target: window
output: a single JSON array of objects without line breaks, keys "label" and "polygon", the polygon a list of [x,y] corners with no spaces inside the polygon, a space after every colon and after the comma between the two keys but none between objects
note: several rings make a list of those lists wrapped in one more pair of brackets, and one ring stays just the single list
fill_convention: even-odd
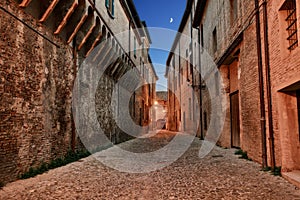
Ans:
[{"label": "window", "polygon": [[214,54],[217,50],[217,34],[216,27],[213,32],[213,52]]},{"label": "window", "polygon": [[288,36],[287,39],[289,43],[288,51],[289,50],[294,50],[298,45],[297,26],[296,6],[296,0],[286,0],[280,9],[280,11],[286,11],[286,17],[285,21],[287,22],[287,26],[286,31],[288,32]]},{"label": "window", "polygon": [[136,41],[137,43],[135,36],[134,38],[134,56],[136,59],[136,48],[137,46]]},{"label": "window", "polygon": [[111,15],[114,16],[114,0],[105,0],[106,7]]}]

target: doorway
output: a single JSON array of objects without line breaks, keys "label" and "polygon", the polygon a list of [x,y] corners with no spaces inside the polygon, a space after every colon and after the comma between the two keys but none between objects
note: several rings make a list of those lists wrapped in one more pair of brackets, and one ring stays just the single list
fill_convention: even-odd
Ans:
[{"label": "doorway", "polygon": [[240,147],[240,123],[239,114],[240,116],[239,109],[239,92],[237,91],[230,95],[230,106],[231,124],[231,146],[234,147]]}]

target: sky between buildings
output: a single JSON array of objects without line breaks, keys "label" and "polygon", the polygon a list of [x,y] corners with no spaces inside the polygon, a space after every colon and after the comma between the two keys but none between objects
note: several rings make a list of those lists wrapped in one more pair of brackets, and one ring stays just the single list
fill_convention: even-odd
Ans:
[{"label": "sky between buildings", "polygon": [[[150,54],[157,74],[159,78],[156,88],[157,88],[157,91],[167,91],[167,81],[164,76],[165,72],[165,67],[167,58],[174,39],[180,23],[181,19],[183,15],[186,4],[186,0],[133,0],[141,20],[145,20],[147,25],[148,26],[152,41],[152,47],[150,50]],[[158,47],[162,46],[167,47],[162,49],[158,49]],[[164,43],[164,45],[160,44]]]}]

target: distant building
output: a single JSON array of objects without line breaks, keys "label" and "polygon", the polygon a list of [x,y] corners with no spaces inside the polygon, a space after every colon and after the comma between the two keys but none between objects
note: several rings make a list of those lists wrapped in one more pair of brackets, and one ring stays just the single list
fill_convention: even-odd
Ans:
[{"label": "distant building", "polygon": [[156,92],[156,96],[155,103],[154,102],[155,107],[156,117],[155,116],[156,121],[160,119],[167,119],[168,107],[168,92],[164,91],[158,91],[160,92]]},{"label": "distant building", "polygon": [[187,1],[186,9],[182,19],[174,42],[167,61],[167,67],[165,76],[168,80],[168,87],[169,91],[168,98],[168,124],[167,128],[172,131],[176,131],[195,132],[197,128],[195,125],[199,123],[195,120],[199,117],[199,111],[198,98],[193,94],[194,78],[196,78],[196,74],[193,74],[195,70],[193,65],[195,58],[196,50],[193,44],[193,40],[197,37],[197,30],[193,29],[192,26],[193,13],[195,12],[195,8],[194,1]]}]

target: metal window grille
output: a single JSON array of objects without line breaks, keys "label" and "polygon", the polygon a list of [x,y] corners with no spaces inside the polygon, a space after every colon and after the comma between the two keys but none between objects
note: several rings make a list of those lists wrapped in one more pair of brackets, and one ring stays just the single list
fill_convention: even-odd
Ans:
[{"label": "metal window grille", "polygon": [[288,32],[288,36],[287,39],[289,42],[289,46],[288,48],[290,51],[295,49],[298,45],[297,26],[296,6],[296,1],[294,0],[287,0],[284,5],[282,9],[282,10],[286,10],[287,14],[287,16],[285,20],[287,22],[287,26],[286,31]]}]

